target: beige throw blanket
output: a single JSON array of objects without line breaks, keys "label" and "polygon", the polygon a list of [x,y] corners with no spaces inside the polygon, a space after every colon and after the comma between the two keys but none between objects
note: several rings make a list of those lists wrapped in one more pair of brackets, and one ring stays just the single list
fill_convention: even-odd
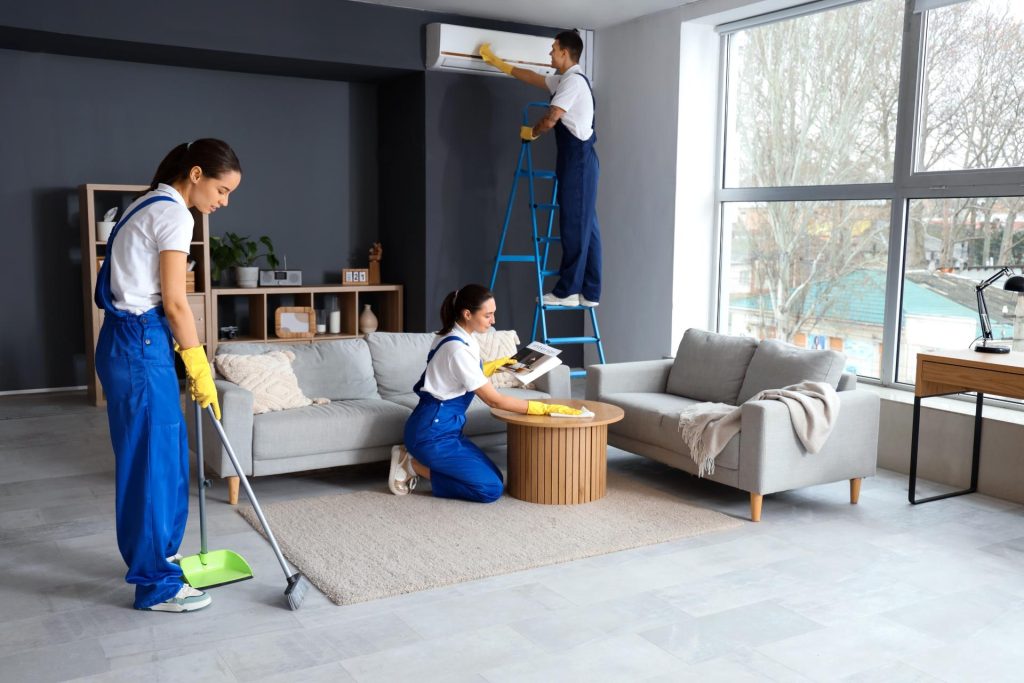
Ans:
[{"label": "beige throw blanket", "polygon": [[[840,402],[834,388],[826,383],[808,381],[778,389],[765,390],[754,395],[750,400],[778,400],[783,402],[789,410],[794,430],[806,450],[811,453],[817,453],[827,440],[839,411]],[[700,403],[684,410],[680,415],[678,427],[695,463],[698,467],[698,476],[714,473],[714,461],[732,437],[740,431],[742,407],[720,403]]]}]

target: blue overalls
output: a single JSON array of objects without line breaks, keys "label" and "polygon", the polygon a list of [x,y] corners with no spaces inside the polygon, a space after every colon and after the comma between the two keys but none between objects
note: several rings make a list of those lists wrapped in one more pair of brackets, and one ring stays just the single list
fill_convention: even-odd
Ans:
[{"label": "blue overalls", "polygon": [[[601,246],[596,206],[599,171],[599,161],[594,147],[596,140],[596,127],[588,141],[579,140],[560,120],[554,125],[557,148],[556,172],[558,183],[558,203],[560,207],[560,231],[562,254],[558,281],[551,292],[561,299],[573,294],[579,294],[591,301],[599,301],[601,293]],[[594,100],[592,88],[585,75],[577,74],[586,81]],[[592,125],[596,126],[596,114]]]},{"label": "blue overalls", "polygon": [[[423,390],[425,371],[413,389],[420,401],[406,423],[404,434],[405,447],[413,457],[431,470],[431,485],[434,496],[488,503],[500,498],[503,491],[503,479],[500,469],[474,444],[461,433],[466,420],[465,413],[475,395],[472,391],[450,400],[442,401]],[[430,352],[427,359],[428,365],[443,344],[454,341],[469,345],[456,335],[444,337]]]},{"label": "blue overalls", "polygon": [[188,445],[174,363],[172,335],[160,305],[138,315],[114,307],[109,276],[113,243],[118,233],[136,212],[157,201],[174,201],[171,197],[157,196],[142,201],[114,227],[107,244],[107,255],[97,279],[95,302],[105,313],[96,351],[96,369],[106,396],[109,427],[116,463],[116,525],[119,550],[128,567],[126,582],[136,585],[135,608],[144,609],[173,597],[183,586],[181,569],[165,559],[177,552],[183,537],[188,511]]}]

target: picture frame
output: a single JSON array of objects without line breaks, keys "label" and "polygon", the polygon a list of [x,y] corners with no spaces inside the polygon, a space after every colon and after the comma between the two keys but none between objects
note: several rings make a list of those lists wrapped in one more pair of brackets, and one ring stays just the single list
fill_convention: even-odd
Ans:
[{"label": "picture frame", "polygon": [[342,284],[352,286],[365,285],[369,283],[369,268],[342,268]]},{"label": "picture frame", "polygon": [[316,321],[315,308],[309,307],[280,306],[275,309],[275,335],[279,338],[289,339],[296,338],[314,338],[316,333]]}]

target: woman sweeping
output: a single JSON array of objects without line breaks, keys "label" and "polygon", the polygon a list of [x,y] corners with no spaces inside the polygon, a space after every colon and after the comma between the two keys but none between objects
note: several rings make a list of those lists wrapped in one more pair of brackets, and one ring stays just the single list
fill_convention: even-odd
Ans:
[{"label": "woman sweeping", "polygon": [[188,511],[188,447],[173,354],[177,350],[184,363],[191,397],[220,416],[216,390],[186,295],[187,260],[194,227],[191,207],[207,215],[228,204],[228,197],[241,181],[240,163],[231,148],[220,140],[202,139],[174,147],[159,165],[149,191],[131,204],[107,242],[107,255],[98,277],[94,301],[105,313],[96,351],[96,367],[107,401],[109,428],[116,461],[116,522],[118,547],[128,567],[126,581],[135,585],[135,608],[182,613],[209,606],[211,597],[183,583],[181,569],[172,562],[183,537]]},{"label": "woman sweeping", "polygon": [[503,478],[498,467],[462,433],[466,410],[476,395],[490,407],[518,413],[537,415],[556,413],[579,415],[579,410],[562,405],[523,400],[499,393],[487,379],[499,367],[513,362],[511,358],[502,358],[485,364],[481,362],[479,345],[472,333],[484,333],[494,325],[495,305],[493,294],[483,286],[471,284],[449,293],[443,302],[440,313],[442,325],[428,355],[426,369],[414,389],[420,401],[405,425],[405,447],[393,447],[389,486],[396,495],[404,495],[415,487],[418,476],[431,480],[433,496],[480,502],[494,502],[503,493]]}]

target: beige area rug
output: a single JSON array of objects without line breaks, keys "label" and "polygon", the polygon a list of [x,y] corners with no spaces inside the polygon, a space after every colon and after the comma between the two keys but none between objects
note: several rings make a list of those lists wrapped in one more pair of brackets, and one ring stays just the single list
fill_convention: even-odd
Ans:
[{"label": "beige area rug", "polygon": [[[744,523],[715,511],[695,507],[628,477],[609,473],[605,499],[576,506],[554,506],[525,503],[506,495],[492,505],[434,498],[426,491],[399,497],[386,492],[368,491],[308,498],[265,505],[264,512],[286,557],[335,604],[344,605],[433,588],[733,528]],[[239,511],[251,525],[262,532],[250,505],[239,506]]]}]

